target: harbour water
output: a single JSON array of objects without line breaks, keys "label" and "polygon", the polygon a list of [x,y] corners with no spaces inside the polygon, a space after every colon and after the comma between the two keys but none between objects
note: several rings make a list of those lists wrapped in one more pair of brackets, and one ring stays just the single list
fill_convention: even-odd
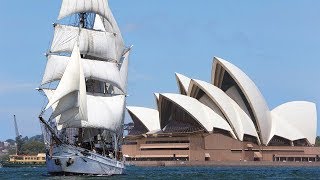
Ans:
[{"label": "harbour water", "polygon": [[171,179],[182,179],[186,180],[193,179],[320,179],[320,167],[128,167],[125,175],[120,175],[107,177],[87,176],[51,176],[46,173],[46,167],[37,167],[33,168],[29,167],[30,168],[0,168],[0,180],[11,179],[48,179],[52,180],[57,179],[115,179],[164,179],[168,180]]}]

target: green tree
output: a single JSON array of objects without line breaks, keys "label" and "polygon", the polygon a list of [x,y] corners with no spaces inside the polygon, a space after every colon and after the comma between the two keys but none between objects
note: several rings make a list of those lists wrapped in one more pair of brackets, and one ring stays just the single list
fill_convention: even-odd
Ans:
[{"label": "green tree", "polygon": [[33,155],[38,155],[36,154],[45,152],[45,146],[43,142],[35,141],[29,141],[25,143],[24,143],[22,147],[21,148],[22,153],[24,154]]},{"label": "green tree", "polygon": [[[12,145],[16,144],[18,153],[20,155],[36,155],[39,153],[44,153],[45,151],[45,145],[43,141],[43,136],[41,135],[37,135],[30,138],[27,137],[29,136],[22,137],[21,135],[17,137],[16,136],[16,141],[9,139],[6,141],[9,142],[12,146],[10,147],[15,147]],[[9,150],[9,154],[11,155],[16,153],[16,149],[14,148],[10,149]],[[0,158],[1,160],[1,156]]]},{"label": "green tree", "polygon": [[18,155],[23,154],[22,149],[22,147],[25,142],[21,135],[20,134],[17,138],[16,136],[16,140],[17,152]]}]

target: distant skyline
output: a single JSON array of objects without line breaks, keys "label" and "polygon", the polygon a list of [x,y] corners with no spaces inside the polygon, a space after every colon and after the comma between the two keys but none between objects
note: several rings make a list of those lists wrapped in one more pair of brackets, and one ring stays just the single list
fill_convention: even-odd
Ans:
[{"label": "distant skyline", "polygon": [[[110,6],[123,34],[126,45],[134,45],[130,58],[129,71],[128,97],[127,104],[133,106],[155,107],[153,92],[178,92],[174,73],[178,72],[191,78],[201,79],[210,82],[210,75],[213,56],[217,56],[229,61],[240,68],[256,83],[271,109],[285,102],[300,100],[310,101],[317,104],[318,114],[318,122],[320,118],[320,20],[320,1],[279,1],[275,0],[263,1],[235,1],[227,0],[223,1],[207,0],[199,1],[141,0],[137,1],[121,0],[109,0]],[[13,115],[16,114],[20,133],[24,136],[32,136],[41,133],[38,117],[41,107],[45,105],[45,99],[36,90],[41,80],[46,60],[44,54],[48,49],[53,35],[52,23],[56,22],[60,7],[61,1],[54,0],[50,1],[36,0],[31,1],[11,0],[2,1],[0,36],[0,51],[1,55],[0,78],[0,141],[15,137]],[[318,123],[318,136],[320,133],[320,123]],[[130,120],[130,116],[126,116],[126,123]]]}]

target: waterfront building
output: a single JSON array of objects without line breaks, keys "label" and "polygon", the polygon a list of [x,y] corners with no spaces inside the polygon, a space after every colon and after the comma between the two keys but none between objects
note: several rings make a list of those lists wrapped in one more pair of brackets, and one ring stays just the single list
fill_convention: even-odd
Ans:
[{"label": "waterfront building", "polygon": [[10,157],[9,162],[15,163],[30,164],[45,164],[45,153],[40,153],[36,155],[11,155],[10,154],[9,159]]}]

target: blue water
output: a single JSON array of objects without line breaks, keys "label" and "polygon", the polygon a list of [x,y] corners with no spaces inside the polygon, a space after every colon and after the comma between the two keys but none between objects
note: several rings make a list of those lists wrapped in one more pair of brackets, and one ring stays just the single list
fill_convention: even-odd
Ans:
[{"label": "blue water", "polygon": [[45,179],[117,179],[167,179],[165,180],[174,179],[181,179],[185,180],[194,179],[320,179],[320,167],[128,167],[126,173],[127,174],[108,177],[68,176],[51,176],[46,173],[46,167],[35,168],[0,168],[0,180],[11,179],[38,179],[36,180]]}]

